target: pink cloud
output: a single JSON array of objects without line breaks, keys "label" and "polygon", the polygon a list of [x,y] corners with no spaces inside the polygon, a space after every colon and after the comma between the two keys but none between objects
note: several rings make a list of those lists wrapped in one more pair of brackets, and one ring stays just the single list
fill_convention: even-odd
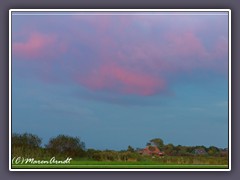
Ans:
[{"label": "pink cloud", "polygon": [[65,52],[67,48],[66,44],[57,42],[57,40],[56,36],[52,35],[45,34],[36,32],[30,34],[26,41],[22,42],[14,42],[12,46],[13,50],[13,54],[20,57],[27,59],[27,60],[32,59],[44,57],[49,56],[53,56],[60,53]]},{"label": "pink cloud", "polygon": [[[86,43],[93,51],[98,53],[99,61],[105,64],[116,62],[124,67],[134,66],[136,70],[140,71],[147,68],[154,73],[172,72],[172,73],[193,71],[196,68],[215,68],[210,64],[214,64],[219,61],[217,58],[222,56],[221,49],[225,49],[223,41],[214,47],[215,51],[213,52],[204,45],[202,37],[197,36],[200,30],[194,28],[184,28],[180,31],[176,30],[176,26],[170,26],[169,31],[163,31],[153,39],[153,37],[149,34],[154,27],[158,25],[159,18],[154,18],[146,19],[142,22],[143,18],[148,18],[150,17],[124,18],[115,24],[112,18],[108,16],[103,18],[79,18],[93,26],[97,33],[92,33],[92,36],[88,35],[88,32],[85,32],[79,36],[82,42]],[[150,25],[146,26],[140,26],[139,30],[133,25],[138,23],[141,19],[141,25],[144,21]],[[109,34],[106,31],[114,27],[114,31]],[[119,29],[120,29],[125,33],[120,33]],[[101,21],[104,25],[102,27]]]},{"label": "pink cloud", "polygon": [[88,74],[77,78],[77,81],[89,88],[95,90],[105,90],[120,91],[121,93],[132,94],[136,94],[144,96],[146,96],[154,94],[165,89],[165,83],[163,79],[154,77],[145,73],[139,72],[135,72],[125,68],[119,66],[114,64],[110,65],[104,65]]},{"label": "pink cloud", "polygon": [[[201,33],[199,29],[192,26],[182,28],[182,24],[168,26],[168,23],[161,20],[162,26],[159,22],[159,18],[154,18],[147,16],[132,16],[128,17],[114,16],[73,16],[73,21],[69,27],[62,32],[61,30],[47,34],[39,33],[30,33],[25,41],[17,42],[13,43],[13,54],[28,60],[33,59],[40,60],[44,59],[49,60],[67,51],[66,55],[61,58],[56,58],[57,61],[48,61],[44,62],[42,76],[49,82],[49,77],[54,75],[60,66],[61,73],[66,73],[66,79],[72,80],[90,89],[97,91],[104,91],[119,92],[125,94],[135,94],[145,96],[165,92],[167,88],[166,83],[169,87],[173,78],[185,73],[193,72],[196,69],[207,68],[216,71],[222,70],[225,71],[222,64],[219,59],[227,53],[227,39],[222,38],[217,41],[214,37],[206,47],[204,43],[208,42]],[[206,37],[210,37],[208,32]],[[164,27],[168,29],[160,29]],[[201,31],[205,31],[204,27]]]},{"label": "pink cloud", "polygon": [[183,57],[195,56],[202,57],[206,57],[207,53],[206,50],[203,45],[199,38],[192,32],[186,32],[182,33],[168,33],[166,36],[166,41],[167,39],[166,46],[167,46],[166,49],[168,49],[167,56],[175,55]]}]

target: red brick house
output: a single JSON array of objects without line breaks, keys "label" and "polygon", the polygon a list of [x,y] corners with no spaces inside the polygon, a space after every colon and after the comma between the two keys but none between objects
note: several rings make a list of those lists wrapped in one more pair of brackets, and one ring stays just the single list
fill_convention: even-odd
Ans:
[{"label": "red brick house", "polygon": [[160,151],[158,147],[156,146],[147,146],[146,148],[142,149],[139,153],[143,155],[150,155],[163,156],[164,153]]}]

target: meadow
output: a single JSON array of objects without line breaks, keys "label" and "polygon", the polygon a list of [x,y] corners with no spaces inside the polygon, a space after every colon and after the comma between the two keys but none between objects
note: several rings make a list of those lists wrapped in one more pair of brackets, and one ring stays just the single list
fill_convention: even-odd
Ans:
[{"label": "meadow", "polygon": [[206,164],[202,163],[198,164],[182,164],[166,163],[159,161],[150,161],[152,160],[146,161],[127,162],[119,161],[100,161],[80,159],[78,160],[73,160],[68,164],[37,164],[33,164],[29,163],[25,164],[12,164],[12,168],[15,169],[126,169],[178,169],[227,169],[229,165],[225,164]]}]

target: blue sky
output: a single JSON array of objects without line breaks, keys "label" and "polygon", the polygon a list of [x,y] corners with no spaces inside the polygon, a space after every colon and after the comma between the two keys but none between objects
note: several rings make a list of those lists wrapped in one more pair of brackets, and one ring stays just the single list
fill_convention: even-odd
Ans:
[{"label": "blue sky", "polygon": [[23,15],[16,14],[12,16],[12,124],[13,132],[21,133],[27,132],[36,134],[43,138],[43,144],[47,143],[48,139],[59,134],[78,136],[85,142],[87,148],[125,150],[129,144],[134,147],[144,147],[150,139],[159,137],[163,139],[165,144],[198,145],[227,147],[228,143],[228,17],[226,13],[217,14],[195,13],[191,12],[186,15],[171,15],[152,13],[135,13],[114,15],[110,13],[103,15],[88,13],[61,15],[34,15],[30,13]]}]

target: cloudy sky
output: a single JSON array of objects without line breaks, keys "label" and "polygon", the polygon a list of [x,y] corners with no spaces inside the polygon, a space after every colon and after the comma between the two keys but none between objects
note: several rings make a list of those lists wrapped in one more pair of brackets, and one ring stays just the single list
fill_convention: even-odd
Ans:
[{"label": "cloudy sky", "polygon": [[166,144],[197,145],[227,147],[228,141],[228,14],[223,12],[132,12],[47,12],[15,12],[12,16],[12,124],[13,132],[21,133],[26,132],[36,134],[43,138],[43,143],[47,143],[48,139],[59,134],[78,136],[85,142],[87,148],[108,149],[126,149],[129,144],[135,147],[144,147],[147,141],[153,138],[162,138]]}]

